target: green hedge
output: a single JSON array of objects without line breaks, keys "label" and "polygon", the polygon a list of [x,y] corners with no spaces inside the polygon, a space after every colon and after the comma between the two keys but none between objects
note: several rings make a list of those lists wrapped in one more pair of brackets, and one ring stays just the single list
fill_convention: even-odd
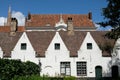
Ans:
[{"label": "green hedge", "polygon": [[39,73],[39,66],[32,62],[27,61],[29,62],[22,62],[19,60],[14,60],[4,59],[0,59],[0,79],[5,80],[9,80],[16,76],[23,76],[38,75]]},{"label": "green hedge", "polygon": [[12,79],[15,80],[76,80],[76,78],[71,76],[63,77],[54,77],[42,76],[42,77],[38,75],[33,75],[29,76],[16,76]]}]

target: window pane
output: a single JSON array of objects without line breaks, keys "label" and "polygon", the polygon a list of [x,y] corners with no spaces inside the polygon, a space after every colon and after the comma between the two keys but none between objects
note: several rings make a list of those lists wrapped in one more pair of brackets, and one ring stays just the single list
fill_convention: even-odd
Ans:
[{"label": "window pane", "polygon": [[86,76],[87,75],[86,66],[86,62],[77,62],[77,76]]},{"label": "window pane", "polygon": [[21,43],[21,50],[26,50],[27,47],[25,46],[27,46],[26,43]]},{"label": "window pane", "polygon": [[61,75],[70,75],[71,74],[70,63],[71,62],[62,62],[61,61],[60,66]]},{"label": "window pane", "polygon": [[87,43],[87,49],[92,49],[92,43]]},{"label": "window pane", "polygon": [[55,43],[55,50],[60,50],[60,43]]},{"label": "window pane", "polygon": [[61,68],[61,73],[65,73],[65,68]]},{"label": "window pane", "polygon": [[66,75],[70,75],[70,68],[66,68]]}]

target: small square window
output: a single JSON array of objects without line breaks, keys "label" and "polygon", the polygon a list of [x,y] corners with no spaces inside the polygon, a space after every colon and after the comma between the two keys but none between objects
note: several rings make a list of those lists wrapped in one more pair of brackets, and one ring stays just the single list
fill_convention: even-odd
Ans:
[{"label": "small square window", "polygon": [[55,43],[55,50],[60,50],[60,43]]},{"label": "small square window", "polygon": [[21,50],[26,50],[27,48],[27,44],[25,43],[21,43]]},{"label": "small square window", "polygon": [[92,49],[92,43],[87,43],[87,49]]}]

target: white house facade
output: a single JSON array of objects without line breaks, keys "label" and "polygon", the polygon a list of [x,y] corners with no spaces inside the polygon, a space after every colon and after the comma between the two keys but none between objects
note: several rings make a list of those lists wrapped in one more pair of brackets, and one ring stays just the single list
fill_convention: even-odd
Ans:
[{"label": "white house facade", "polygon": [[[120,76],[120,38],[116,41],[112,39],[108,39],[105,35],[108,31],[96,31],[95,25],[94,24],[91,19],[91,13],[90,13],[86,15],[67,14],[59,15],[58,14],[54,15],[39,15],[29,14],[27,18],[25,23],[26,25],[21,28],[22,27],[17,27],[16,24],[11,26],[12,25],[8,25],[6,28],[10,28],[10,30],[6,31],[5,27],[1,28],[0,33],[0,58],[17,59],[18,59],[24,62],[29,61],[31,61],[37,64],[41,63],[41,75],[56,76],[65,76],[86,77],[103,77]],[[15,19],[11,21],[11,22],[16,20]]]}]

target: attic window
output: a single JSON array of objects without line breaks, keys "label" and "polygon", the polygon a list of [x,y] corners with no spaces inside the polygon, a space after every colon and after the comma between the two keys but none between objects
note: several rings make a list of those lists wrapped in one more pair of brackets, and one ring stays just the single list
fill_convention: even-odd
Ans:
[{"label": "attic window", "polygon": [[92,49],[92,43],[87,43],[87,49]]},{"label": "attic window", "polygon": [[27,44],[25,43],[21,43],[21,50],[26,50],[27,48]]},{"label": "attic window", "polygon": [[68,17],[68,20],[72,21],[72,17]]},{"label": "attic window", "polygon": [[60,43],[55,43],[55,50],[60,50]]}]

